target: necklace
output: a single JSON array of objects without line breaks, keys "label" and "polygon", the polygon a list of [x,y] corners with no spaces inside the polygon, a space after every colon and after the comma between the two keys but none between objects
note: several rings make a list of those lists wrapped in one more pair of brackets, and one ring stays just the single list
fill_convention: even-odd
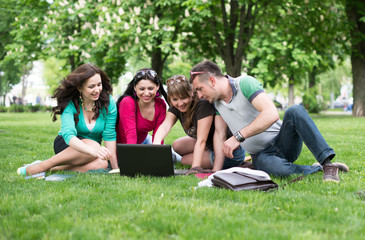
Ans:
[{"label": "necklace", "polygon": [[93,102],[93,105],[89,108],[86,107],[82,101],[82,106],[85,111],[87,111],[92,112],[95,105],[95,102]]}]

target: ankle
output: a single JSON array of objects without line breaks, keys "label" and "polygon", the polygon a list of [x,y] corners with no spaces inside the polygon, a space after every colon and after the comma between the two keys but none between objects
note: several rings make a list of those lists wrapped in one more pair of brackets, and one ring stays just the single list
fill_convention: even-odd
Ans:
[{"label": "ankle", "polygon": [[324,166],[328,166],[333,165],[330,159],[328,158],[326,159],[325,159],[321,165],[324,167]]}]

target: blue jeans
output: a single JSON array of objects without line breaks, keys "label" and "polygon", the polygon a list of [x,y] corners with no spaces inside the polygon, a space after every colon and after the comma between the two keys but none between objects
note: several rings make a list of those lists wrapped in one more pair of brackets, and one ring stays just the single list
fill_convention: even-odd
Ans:
[{"label": "blue jeans", "polygon": [[[227,169],[233,167],[240,166],[243,162],[245,158],[245,149],[244,151],[242,147],[239,148],[233,151],[233,157],[232,159],[227,157],[225,157],[223,167],[222,169]],[[211,150],[209,150],[210,154],[209,155],[209,159],[212,166],[214,165],[214,152]]]},{"label": "blue jeans", "polygon": [[140,144],[152,144],[152,136],[148,134],[147,135],[146,139]]},{"label": "blue jeans", "polygon": [[332,159],[335,155],[334,149],[330,148],[319,131],[315,124],[306,111],[302,106],[296,105],[291,107],[285,112],[283,122],[280,130],[277,136],[260,152],[252,156],[254,169],[265,171],[266,173],[278,176],[287,176],[291,174],[302,174],[307,175],[321,170],[321,166],[298,165],[294,163],[301,153],[303,141],[319,163],[322,164],[327,158]]}]

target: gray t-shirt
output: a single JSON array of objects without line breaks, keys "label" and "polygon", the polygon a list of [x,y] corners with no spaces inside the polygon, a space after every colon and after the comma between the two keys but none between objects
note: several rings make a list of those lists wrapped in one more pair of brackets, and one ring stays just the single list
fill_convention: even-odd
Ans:
[{"label": "gray t-shirt", "polygon": [[[261,83],[251,76],[241,76],[237,78],[232,78],[228,76],[233,92],[233,96],[231,100],[228,104],[221,100],[214,103],[217,110],[227,124],[232,133],[235,133],[248,125],[259,115],[259,111],[256,110],[251,103],[255,97],[264,91]],[[271,140],[278,134],[282,123],[280,119],[263,132],[261,133],[246,139],[241,145],[249,154],[256,154],[264,149]]]}]

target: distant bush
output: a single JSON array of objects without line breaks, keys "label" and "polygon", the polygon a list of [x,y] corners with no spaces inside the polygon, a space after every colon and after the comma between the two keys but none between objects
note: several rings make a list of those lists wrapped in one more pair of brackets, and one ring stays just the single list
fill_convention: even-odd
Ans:
[{"label": "distant bush", "polygon": [[23,112],[25,111],[25,107],[23,105],[13,104],[9,107],[9,112]]},{"label": "distant bush", "polygon": [[45,112],[51,112],[52,110],[52,106],[41,106],[41,107],[40,111]]},{"label": "distant bush", "polygon": [[0,106],[0,112],[7,112],[8,110],[8,108],[4,106]]},{"label": "distant bush", "polygon": [[35,112],[40,111],[42,106],[38,104],[34,105],[27,105],[28,110],[31,112]]},{"label": "distant bush", "polygon": [[318,113],[322,110],[325,110],[325,105],[322,100],[322,99],[318,94],[317,90],[313,88],[311,88],[304,94],[302,102],[303,106],[306,108],[309,113]]},{"label": "distant bush", "polygon": [[279,102],[275,100],[274,99],[274,104],[278,110],[283,110],[284,109],[283,105]]}]

